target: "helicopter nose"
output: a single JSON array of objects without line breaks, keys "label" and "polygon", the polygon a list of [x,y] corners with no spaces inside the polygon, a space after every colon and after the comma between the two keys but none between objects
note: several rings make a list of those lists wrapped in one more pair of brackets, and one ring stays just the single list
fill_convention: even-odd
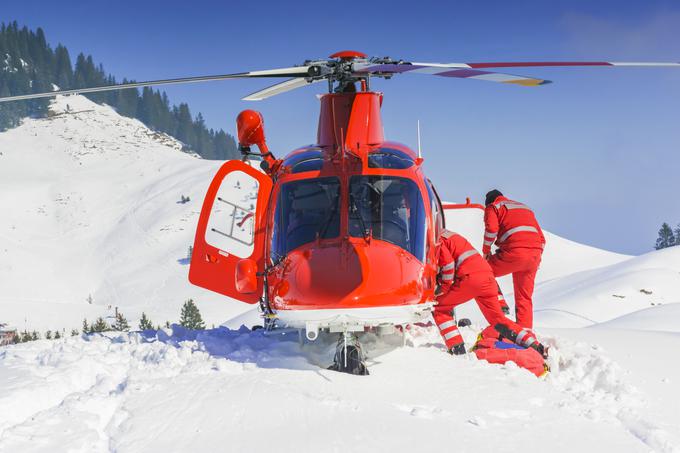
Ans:
[{"label": "helicopter nose", "polygon": [[330,308],[354,308],[402,305],[418,303],[423,298],[423,287],[422,280],[423,264],[414,257],[400,248],[391,244],[374,241],[369,246],[362,239],[359,243],[345,242],[336,246],[311,247],[293,252],[289,255],[280,279],[280,284],[275,290],[274,304],[289,308],[295,307],[311,309]]}]

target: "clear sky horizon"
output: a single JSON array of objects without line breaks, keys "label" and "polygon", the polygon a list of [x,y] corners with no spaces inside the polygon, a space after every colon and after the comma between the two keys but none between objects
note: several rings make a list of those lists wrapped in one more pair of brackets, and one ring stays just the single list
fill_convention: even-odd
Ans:
[{"label": "clear sky horizon", "polygon": [[[506,72],[549,79],[555,83],[533,88],[408,74],[372,84],[374,89],[384,92],[383,117],[387,137],[416,148],[416,121],[420,119],[426,171],[445,200],[483,202],[484,193],[494,187],[534,208],[543,228],[569,239],[622,253],[639,254],[652,250],[661,222],[680,225],[680,68],[520,68]],[[124,77],[139,80],[224,73],[289,66],[345,49],[414,61],[455,62],[550,60],[651,61],[680,62],[680,3],[671,1],[637,1],[417,2],[326,3],[316,2],[135,2],[123,0],[116,3],[67,1],[3,2],[0,21],[43,28],[51,45],[66,44],[73,59],[81,51],[92,56],[120,80]],[[165,88],[173,103],[188,102],[194,114],[202,112],[208,125],[235,134],[235,116],[246,107],[263,112],[270,146],[278,156],[316,139],[318,101],[314,95],[323,92],[323,83],[257,103],[241,102],[241,97],[268,85],[269,80],[239,80]]]}]

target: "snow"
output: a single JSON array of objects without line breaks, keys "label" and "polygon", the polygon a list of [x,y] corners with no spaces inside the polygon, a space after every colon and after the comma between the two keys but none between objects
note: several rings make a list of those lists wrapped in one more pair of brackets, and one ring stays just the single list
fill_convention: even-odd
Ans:
[{"label": "snow", "polygon": [[[495,366],[467,357],[452,357],[442,352],[436,332],[422,328],[408,334],[405,348],[399,335],[380,340],[368,338],[364,341],[370,360],[370,377],[345,375],[325,370],[332,353],[332,338],[299,346],[297,335],[267,336],[260,331],[217,329],[197,333],[176,327],[155,332],[97,335],[52,341],[43,340],[6,348],[0,355],[0,406],[11,409],[0,414],[0,451],[43,451],[58,445],[77,451],[201,451],[227,445],[230,451],[313,451],[384,451],[431,451],[443,442],[455,442],[455,451],[506,451],[520,446],[526,451],[595,451],[603,447],[625,451],[677,451],[678,418],[663,419],[628,380],[625,371],[600,348],[563,338],[548,340],[560,352],[553,357],[553,371],[544,381],[513,365]],[[675,382],[680,376],[677,367],[663,371]],[[463,329],[467,340],[474,336],[474,329]],[[675,337],[670,346],[680,347],[680,338]]]},{"label": "snow", "polygon": [[615,264],[594,270],[579,272],[563,278],[542,283],[537,286],[535,296],[537,324],[561,327],[571,326],[578,327],[596,324],[662,304],[680,303],[680,246],[652,252]]},{"label": "snow", "polygon": [[[209,325],[219,323],[243,309],[240,305],[225,303],[223,298],[190,285],[187,280],[189,246],[193,244],[195,225],[205,191],[220,162],[206,161],[181,151],[182,144],[168,136],[150,131],[138,121],[120,116],[109,107],[97,105],[79,96],[58,99],[52,107],[52,118],[26,119],[20,127],[0,134],[0,206],[4,207],[0,221],[0,319],[21,329],[53,330],[79,328],[84,317],[111,316],[116,305],[134,324],[144,310],[155,323],[178,320],[181,305],[189,298],[194,298]],[[190,197],[190,203],[178,203],[182,195]],[[92,305],[86,301],[91,294]]]},{"label": "snow", "polygon": [[[253,308],[192,287],[187,281],[187,255],[204,192],[219,164],[183,152],[181,143],[77,96],[57,99],[50,119],[27,119],[20,127],[0,134],[0,322],[31,329],[79,328],[83,317],[110,316],[117,305],[133,324],[144,310],[155,323],[177,320],[182,302],[194,298],[208,324],[220,327],[198,332],[175,326],[157,331],[99,334],[29,342],[0,348],[0,451],[283,451],[434,451],[442,449],[469,452],[680,451],[680,366],[676,358],[680,345],[680,247],[629,257],[578,244],[545,232],[548,240],[535,293],[537,334],[550,348],[551,372],[542,380],[510,363],[501,367],[476,360],[473,355],[449,356],[434,328],[416,326],[381,338],[367,333],[362,339],[371,376],[352,376],[328,371],[337,338],[327,333],[312,343],[293,333],[268,334],[247,328],[262,322]],[[447,227],[466,235],[479,248],[482,235],[482,210],[447,211]],[[460,308],[458,315],[471,317],[473,325],[460,329],[469,347],[484,324],[473,301]],[[511,280],[499,279],[510,305],[513,301]],[[178,203],[182,195],[191,197],[190,203]]]}]

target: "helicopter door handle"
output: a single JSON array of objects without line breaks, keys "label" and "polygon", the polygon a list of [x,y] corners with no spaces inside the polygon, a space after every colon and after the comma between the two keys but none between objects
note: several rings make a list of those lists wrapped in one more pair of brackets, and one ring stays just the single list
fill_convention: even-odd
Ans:
[{"label": "helicopter door handle", "polygon": [[214,256],[209,253],[206,253],[205,257],[206,261],[212,263],[217,264],[219,261],[218,257]]}]

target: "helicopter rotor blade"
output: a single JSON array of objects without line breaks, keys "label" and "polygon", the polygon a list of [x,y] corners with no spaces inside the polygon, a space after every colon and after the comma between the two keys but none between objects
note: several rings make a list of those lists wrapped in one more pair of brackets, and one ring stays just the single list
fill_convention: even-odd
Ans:
[{"label": "helicopter rotor blade", "polygon": [[515,84],[525,86],[537,86],[552,83],[548,80],[523,76],[502,73],[472,69],[463,64],[452,63],[448,64],[400,63],[394,64],[356,64],[353,69],[355,73],[366,73],[378,75],[384,75],[404,73],[415,73],[457,78],[474,79],[494,82]]},{"label": "helicopter rotor blade", "polygon": [[268,87],[253,93],[243,98],[244,101],[258,101],[299,88],[303,87],[310,84],[324,81],[324,79],[315,79],[311,80],[297,77]]},{"label": "helicopter rotor blade", "polygon": [[298,67],[283,68],[230,74],[201,76],[171,79],[165,79],[139,82],[135,82],[113,85],[46,92],[12,96],[0,98],[0,102],[6,102],[33,99],[53,97],[59,95],[82,94],[137,88],[151,86],[181,84],[223,80],[245,78],[270,78],[280,77],[291,78],[289,77],[300,78],[309,77],[315,74],[316,66],[296,66]]},{"label": "helicopter rotor blade", "polygon": [[481,70],[486,68],[531,67],[591,67],[598,66],[653,67],[680,67],[680,63],[672,62],[592,62],[512,62],[446,63],[399,62],[377,63],[356,63],[353,69],[354,73],[366,73],[378,75],[386,75],[404,73],[416,73],[458,78],[466,78],[496,82],[516,84],[526,86],[537,86],[552,83],[548,80]]}]

